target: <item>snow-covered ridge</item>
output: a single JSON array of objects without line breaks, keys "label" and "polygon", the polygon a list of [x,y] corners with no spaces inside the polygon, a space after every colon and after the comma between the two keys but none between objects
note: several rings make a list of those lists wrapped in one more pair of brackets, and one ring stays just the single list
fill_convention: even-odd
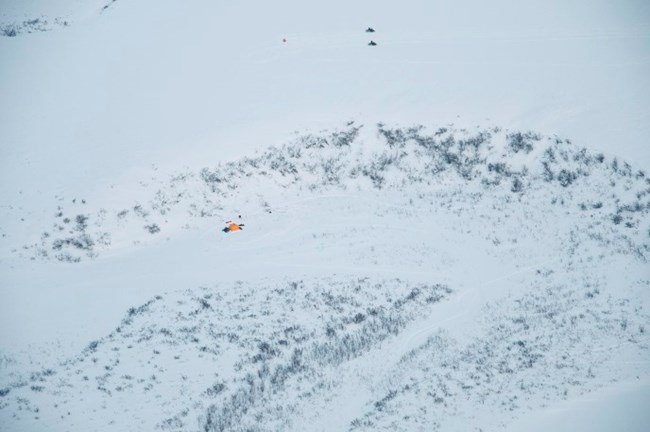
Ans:
[{"label": "snow-covered ridge", "polygon": [[[329,378],[327,372],[376,348],[385,340],[400,333],[407,324],[431,312],[435,304],[445,299],[451,292],[447,286],[412,284],[405,281],[357,279],[348,281],[331,279],[281,282],[256,285],[239,282],[225,290],[218,287],[202,287],[181,292],[159,295],[142,305],[131,308],[116,329],[106,337],[90,342],[82,353],[50,368],[24,375],[19,373],[5,376],[0,389],[0,418],[8,419],[10,412],[13,421],[63,423],[89,413],[98,404],[110,406],[111,413],[84,417],[92,428],[118,427],[152,429],[151,418],[140,418],[138,411],[159,412],[156,426],[165,430],[194,430],[200,417],[203,430],[232,430],[257,423],[243,413],[255,411],[266,418],[267,429],[283,429],[292,422],[287,415],[276,415],[269,411],[286,404],[285,409],[299,403],[295,392],[323,392]],[[81,394],[85,401],[73,401]],[[129,407],[129,415],[123,416],[125,407]],[[278,400],[278,393],[287,395]]]},{"label": "snow-covered ridge", "polygon": [[[477,333],[466,339],[436,325],[422,326],[433,317],[441,316],[456,294],[448,286],[416,283],[398,279],[342,278],[272,281],[261,284],[238,282],[230,286],[207,286],[157,295],[144,304],[130,308],[112,333],[90,342],[80,354],[30,373],[7,364],[0,388],[0,417],[6,425],[36,428],[46,423],[51,430],[65,430],[70,427],[101,430],[195,430],[212,431],[333,430],[328,411],[338,413],[338,422],[350,430],[440,430],[502,427],[504,423],[492,423],[497,411],[501,420],[570,396],[587,392],[637,372],[629,364],[616,362],[624,351],[628,360],[647,358],[649,344],[647,329],[650,319],[643,307],[623,297],[607,294],[603,269],[595,259],[587,265],[568,262],[552,270],[541,265],[520,292],[485,305]],[[408,342],[423,333],[429,336],[413,347]]]},{"label": "snow-covered ridge", "polygon": [[566,213],[589,224],[583,232],[603,242],[614,242],[618,247],[645,259],[650,251],[650,181],[643,171],[615,158],[609,161],[601,154],[592,154],[564,139],[542,136],[532,132],[508,132],[499,128],[467,130],[444,127],[428,130],[422,126],[390,128],[384,125],[364,126],[351,123],[340,130],[300,136],[294,142],[269,149],[257,156],[194,171],[178,172],[170,177],[143,182],[145,202],[134,202],[122,208],[110,208],[78,198],[68,201],[63,196],[48,230],[44,225],[40,240],[23,246],[20,253],[28,256],[70,262],[99,256],[117,240],[119,244],[147,242],[153,236],[164,236],[190,227],[193,220],[218,217],[226,219],[233,216],[227,211],[269,212],[290,197],[317,195],[332,191],[401,190],[412,196],[458,193],[489,202],[497,197],[537,207],[541,213],[548,206],[565,208]]}]

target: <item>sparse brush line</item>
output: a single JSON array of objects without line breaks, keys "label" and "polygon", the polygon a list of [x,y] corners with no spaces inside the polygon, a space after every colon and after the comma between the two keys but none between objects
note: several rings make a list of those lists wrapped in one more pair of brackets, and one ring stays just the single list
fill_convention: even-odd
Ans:
[{"label": "sparse brush line", "polygon": [[433,304],[441,300],[449,290],[439,286],[422,286],[412,290],[410,294],[386,308],[376,309],[367,315],[358,313],[353,320],[357,325],[353,330],[341,333],[342,329],[338,326],[327,325],[328,338],[324,340],[315,340],[299,350],[294,352],[288,364],[272,365],[263,364],[258,375],[251,374],[246,380],[246,384],[239,388],[225,404],[211,406],[202,420],[204,431],[214,431],[239,430],[244,428],[239,424],[243,420],[247,420],[250,415],[249,411],[260,405],[274,404],[274,393],[282,393],[287,385],[296,385],[295,380],[302,381],[301,377],[311,377],[318,380],[322,368],[334,368],[357,357],[386,338],[397,334],[407,321],[411,319],[406,308],[409,304]]},{"label": "sparse brush line", "polygon": [[[648,195],[644,171],[634,172],[630,165],[616,160],[605,162],[605,156],[592,154],[556,137],[544,137],[536,133],[504,131],[498,128],[470,131],[443,127],[430,131],[421,126],[391,128],[382,124],[376,126],[374,138],[361,140],[359,136],[364,126],[351,123],[341,130],[301,136],[283,146],[270,148],[260,155],[203,169],[198,173],[174,176],[170,192],[160,188],[148,207],[138,203],[133,208],[133,215],[123,209],[117,212],[117,226],[112,226],[108,213],[80,215],[91,221],[72,231],[62,210],[58,209],[54,233],[44,232],[38,245],[29,245],[35,257],[71,262],[94,257],[111,246],[112,238],[125,224],[139,223],[143,232],[155,239],[166,235],[162,219],[183,220],[218,216],[230,201],[240,201],[245,191],[263,181],[271,194],[259,195],[260,206],[247,209],[249,218],[261,218],[272,211],[285,212],[288,216],[313,203],[354,197],[379,209],[409,212],[417,199],[430,200],[428,207],[435,212],[437,199],[446,211],[470,211],[481,217],[509,216],[508,207],[522,201],[528,205],[549,206],[542,201],[546,196],[554,204],[576,203],[572,193],[587,187],[584,179],[588,176],[604,183],[608,174],[611,178],[609,188],[615,188],[617,178],[628,188],[635,187],[637,200],[620,205],[615,195],[603,198],[597,205],[581,204],[581,211],[599,217],[616,205],[616,212],[610,216],[613,224],[621,227],[621,250],[634,249],[639,257],[650,250],[650,233],[644,243],[638,235],[650,227]],[[400,192],[410,197],[410,202],[396,205],[380,197]],[[471,205],[465,206],[455,204],[460,198],[471,201]],[[628,233],[637,235],[637,239],[628,238]]]}]

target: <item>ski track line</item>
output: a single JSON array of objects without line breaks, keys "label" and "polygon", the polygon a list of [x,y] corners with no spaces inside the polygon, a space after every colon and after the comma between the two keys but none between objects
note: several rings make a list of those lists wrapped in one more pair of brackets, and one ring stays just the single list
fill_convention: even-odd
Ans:
[{"label": "ski track line", "polygon": [[[312,201],[321,201],[333,199],[353,199],[354,196],[350,197],[349,195],[339,194],[333,195],[322,195],[315,197],[310,197],[287,201],[279,204],[274,208],[279,208],[278,212],[283,211],[288,214],[293,210],[293,214],[299,214],[298,210],[305,204]],[[275,231],[266,233],[256,238],[236,246],[233,250],[244,251],[264,241],[275,237],[288,238],[297,238],[302,235],[298,230],[286,227],[280,231],[276,230]],[[394,208],[395,209],[409,210],[414,213],[417,210],[410,207],[390,205],[359,196],[358,198],[368,203],[377,204],[386,209]],[[340,224],[333,223],[329,224],[320,224],[319,227],[333,228],[340,229]],[[259,210],[247,216],[247,221],[253,216],[259,216],[267,211]],[[303,226],[308,225],[301,217],[297,220]],[[341,215],[343,223],[350,217]],[[425,230],[418,230],[412,229],[413,233],[421,233]],[[391,225],[386,225],[385,228],[391,228]],[[296,233],[289,237],[288,233]],[[297,223],[292,220],[292,224]],[[409,229],[400,229],[403,231]],[[244,230],[244,233],[250,231]]]},{"label": "ski track line", "polygon": [[[370,403],[380,389],[386,386],[385,380],[389,377],[389,371],[394,369],[406,354],[418,347],[410,347],[411,342],[419,336],[439,327],[443,324],[452,322],[462,318],[469,318],[471,312],[485,303],[478,300],[480,296],[477,287],[462,293],[453,300],[453,304],[446,303],[450,309],[451,315],[436,321],[432,324],[415,330],[408,335],[405,340],[397,336],[390,342],[381,344],[377,348],[354,360],[349,364],[339,378],[340,385],[336,394],[327,404],[327,408],[321,406],[321,412],[335,414],[336,422],[341,428],[336,430],[343,430],[345,425],[349,425],[354,418],[363,412],[363,408]],[[503,280],[557,260],[553,259],[522,268],[482,283],[481,287]],[[369,371],[364,363],[368,356],[381,357],[385,359],[378,368],[373,366]],[[469,309],[465,301],[468,297],[472,301]],[[352,399],[355,403],[350,403],[349,395],[355,395]],[[342,416],[343,411],[350,413],[347,417]],[[462,308],[462,312],[456,310]],[[421,320],[426,322],[428,318]]]},{"label": "ski track line", "polygon": [[406,354],[413,349],[408,349],[408,345],[416,338],[423,334],[428,333],[441,327],[441,325],[460,319],[468,319],[474,314],[470,314],[470,311],[475,312],[477,308],[486,305],[478,298],[482,298],[480,289],[499,281],[505,280],[519,274],[524,273],[554,261],[558,261],[558,259],[553,259],[522,268],[485,282],[477,287],[469,289],[457,297],[456,303],[460,303],[465,297],[469,297],[469,307],[464,307],[462,311],[454,314],[417,330],[407,336],[398,350],[401,354],[400,359]]},{"label": "ski track line", "polygon": [[354,275],[361,278],[368,277],[369,274],[384,274],[388,277],[394,277],[398,278],[400,276],[407,279],[409,275],[416,275],[434,277],[439,277],[440,283],[444,283],[446,279],[443,273],[436,273],[424,270],[420,271],[414,270],[403,270],[387,269],[383,267],[363,267],[351,265],[345,265],[333,264],[329,265],[321,263],[317,264],[296,264],[288,262],[267,261],[267,264],[277,267],[286,267],[290,268],[303,269],[307,268],[316,269],[331,275],[345,274],[348,275]]},{"label": "ski track line", "polygon": [[[353,389],[352,394],[357,394],[360,388],[365,388],[364,393],[372,397],[379,389],[385,387],[387,383],[382,383],[389,375],[389,371],[394,369],[406,354],[418,347],[409,347],[412,341],[421,335],[438,328],[443,324],[449,323],[462,318],[469,318],[470,312],[483,305],[481,301],[476,301],[479,297],[478,287],[464,292],[454,300],[455,305],[447,306],[452,308],[452,315],[443,318],[428,326],[416,330],[408,335],[405,339],[396,337],[394,341],[378,349],[383,353],[389,353],[381,357],[386,359],[378,370],[370,372],[364,369],[362,365],[352,366],[349,372],[355,379],[347,380],[345,387]],[[526,267],[487,281],[480,286],[483,287],[499,281],[530,270],[539,267],[540,263]],[[467,297],[471,300],[469,309],[463,302]],[[367,399],[365,403],[356,403],[360,408],[372,401]],[[462,307],[462,311],[453,314],[454,310]],[[557,259],[542,262],[545,265]],[[339,398],[344,397],[340,394]],[[427,321],[426,317],[423,321]]]}]

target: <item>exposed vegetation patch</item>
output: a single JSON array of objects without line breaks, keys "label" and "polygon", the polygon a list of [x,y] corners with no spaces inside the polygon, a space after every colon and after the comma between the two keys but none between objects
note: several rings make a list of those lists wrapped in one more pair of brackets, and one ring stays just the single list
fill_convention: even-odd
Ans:
[{"label": "exposed vegetation patch", "polygon": [[66,19],[57,17],[57,18],[52,19],[42,16],[25,20],[20,22],[6,23],[0,23],[0,36],[9,37],[15,37],[24,34],[49,31],[56,27],[66,27],[70,25],[70,22]]}]

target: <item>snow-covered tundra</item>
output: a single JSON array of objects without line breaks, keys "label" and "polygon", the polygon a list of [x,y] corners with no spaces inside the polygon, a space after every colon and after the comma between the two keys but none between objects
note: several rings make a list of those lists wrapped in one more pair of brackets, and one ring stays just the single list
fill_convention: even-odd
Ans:
[{"label": "snow-covered tundra", "polygon": [[[650,397],[650,270],[650,153],[647,148],[650,78],[648,68],[650,7],[643,2],[424,2],[264,2],[240,4],[202,0],[0,1],[0,197],[0,425],[2,430],[355,431],[646,430]],[[243,225],[242,231],[223,233],[227,219]]]}]

